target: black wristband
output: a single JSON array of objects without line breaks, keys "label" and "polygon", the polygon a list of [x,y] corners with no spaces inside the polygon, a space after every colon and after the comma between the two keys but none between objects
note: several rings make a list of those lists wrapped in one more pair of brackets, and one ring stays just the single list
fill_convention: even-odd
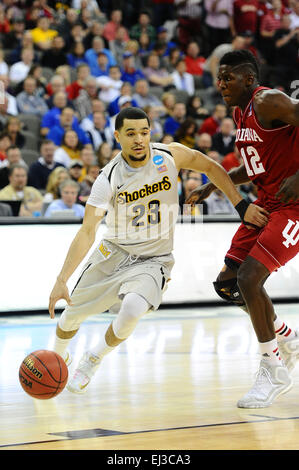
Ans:
[{"label": "black wristband", "polygon": [[244,218],[246,211],[250,204],[244,199],[242,199],[235,207],[235,208],[239,214],[240,217],[244,224]]}]

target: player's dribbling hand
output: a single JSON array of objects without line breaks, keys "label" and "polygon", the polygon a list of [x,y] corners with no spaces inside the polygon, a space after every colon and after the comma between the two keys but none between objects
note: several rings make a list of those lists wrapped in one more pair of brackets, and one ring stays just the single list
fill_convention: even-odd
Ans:
[{"label": "player's dribbling hand", "polygon": [[296,202],[299,198],[299,172],[297,172],[297,173],[283,180],[281,184],[280,185],[279,191],[276,193],[275,198],[280,200],[283,203]]},{"label": "player's dribbling hand", "polygon": [[54,319],[55,317],[55,306],[58,300],[63,299],[65,299],[69,306],[73,305],[72,303],[66,283],[57,279],[57,280],[54,286],[50,295],[49,302],[49,308],[50,318]]},{"label": "player's dribbling hand", "polygon": [[245,223],[251,225],[246,225],[247,228],[251,229],[264,227],[268,222],[268,216],[270,215],[268,211],[267,211],[263,208],[257,205],[250,203],[245,213],[244,220]]},{"label": "player's dribbling hand", "polygon": [[196,203],[200,203],[205,199],[215,190],[215,186],[211,183],[207,183],[205,184],[200,186],[192,191],[189,195],[185,202],[187,204],[191,204],[193,207]]}]

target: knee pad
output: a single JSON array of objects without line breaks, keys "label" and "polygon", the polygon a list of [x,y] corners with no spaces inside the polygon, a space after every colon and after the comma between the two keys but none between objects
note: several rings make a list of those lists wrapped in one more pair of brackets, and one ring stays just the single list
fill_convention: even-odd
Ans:
[{"label": "knee pad", "polygon": [[214,288],[217,294],[223,299],[240,307],[245,305],[245,303],[243,299],[237,283],[237,279],[236,278],[232,278],[230,279],[221,281],[217,281],[213,282]]},{"label": "knee pad", "polygon": [[150,305],[144,298],[137,294],[133,293],[129,293],[124,296],[119,312],[114,320],[112,324],[115,335],[119,338],[127,338],[131,334],[135,327],[139,319],[150,309]]}]

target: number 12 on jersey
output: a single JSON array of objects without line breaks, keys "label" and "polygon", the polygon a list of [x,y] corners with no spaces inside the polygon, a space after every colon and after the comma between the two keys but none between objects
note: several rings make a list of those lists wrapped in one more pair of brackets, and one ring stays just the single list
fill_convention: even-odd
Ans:
[{"label": "number 12 on jersey", "polygon": [[265,170],[261,161],[260,162],[260,157],[257,151],[254,147],[250,146],[244,148],[242,148],[240,152],[243,159],[244,163],[248,176],[252,176],[260,174],[265,172]]}]

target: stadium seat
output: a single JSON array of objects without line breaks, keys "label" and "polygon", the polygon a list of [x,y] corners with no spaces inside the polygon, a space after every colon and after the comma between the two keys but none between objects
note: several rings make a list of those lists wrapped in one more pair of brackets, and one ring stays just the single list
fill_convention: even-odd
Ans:
[{"label": "stadium seat", "polygon": [[21,152],[22,157],[25,162],[28,166],[28,167],[39,158],[40,154],[36,151],[28,149],[22,149]]},{"label": "stadium seat", "polygon": [[22,134],[25,138],[25,143],[23,148],[26,149],[31,150],[38,151],[39,145],[39,137],[35,134],[29,131],[22,131]]},{"label": "stadium seat", "polygon": [[41,119],[37,116],[33,114],[27,114],[22,113],[18,114],[18,117],[24,125],[24,132],[28,131],[37,136],[38,138],[40,135],[40,125]]}]

